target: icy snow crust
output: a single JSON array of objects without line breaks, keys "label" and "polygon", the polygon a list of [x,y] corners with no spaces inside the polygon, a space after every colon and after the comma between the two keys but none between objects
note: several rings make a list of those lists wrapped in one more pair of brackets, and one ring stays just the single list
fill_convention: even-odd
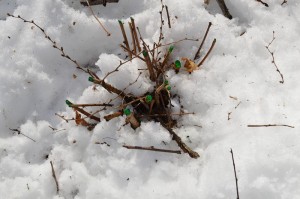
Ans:
[{"label": "icy snow crust", "polygon": [[[183,71],[176,75],[172,70],[168,74],[173,93],[179,93],[185,112],[196,112],[180,119],[176,131],[189,146],[202,156],[196,160],[185,155],[139,151],[122,148],[122,144],[157,147],[177,150],[178,148],[165,129],[155,122],[145,122],[135,131],[128,126],[122,127],[125,119],[121,117],[108,122],[102,121],[91,132],[71,122],[66,123],[54,114],[59,113],[71,119],[75,113],[65,105],[65,98],[77,103],[106,102],[112,96],[100,87],[94,87],[87,79],[87,75],[76,69],[73,63],[61,57],[60,52],[52,48],[51,44],[36,27],[6,16],[7,12],[32,20],[41,25],[50,36],[64,47],[64,51],[84,66],[91,66],[98,70],[97,74],[101,77],[118,65],[120,59],[125,60],[125,53],[118,48],[122,40],[117,20],[129,21],[129,16],[134,18],[146,41],[151,43],[157,40],[159,35],[159,12],[161,5],[159,0],[122,0],[117,4],[92,7],[112,34],[109,38],[99,27],[88,9],[81,6],[77,0],[0,0],[0,94],[0,199],[23,198],[77,198],[169,198],[176,199],[189,198],[236,198],[235,185],[230,149],[233,148],[239,181],[240,197],[244,199],[259,199],[300,198],[300,140],[299,127],[300,113],[299,109],[300,89],[299,85],[300,65],[300,4],[295,0],[288,0],[287,4],[281,6],[281,1],[266,0],[268,9],[256,1],[242,0],[226,0],[234,19],[230,21],[222,16],[215,2],[205,8],[201,0],[164,0],[169,7],[172,29],[164,25],[165,43],[185,38],[202,38],[209,21],[213,24],[203,49],[206,53],[214,37],[217,41],[216,46],[202,68],[190,75]],[[123,66],[119,72],[109,76],[108,82],[122,89],[138,76],[137,68],[145,67],[138,59]],[[176,44],[173,59],[180,57],[193,57],[200,43],[187,41]],[[152,88],[146,72],[128,91],[138,95]],[[270,48],[274,53],[277,64],[284,77],[284,84],[279,83],[280,77],[271,61],[271,57],[265,47],[272,39],[273,30],[276,38]],[[281,127],[247,128],[247,124],[274,124],[289,124],[296,128]],[[53,161],[60,191],[57,196],[55,182],[52,176],[50,161]],[[35,142],[21,135],[15,134],[8,128],[19,128],[22,133],[32,138]],[[103,145],[94,142],[106,142],[111,146]],[[62,131],[53,131],[50,126]]]}]

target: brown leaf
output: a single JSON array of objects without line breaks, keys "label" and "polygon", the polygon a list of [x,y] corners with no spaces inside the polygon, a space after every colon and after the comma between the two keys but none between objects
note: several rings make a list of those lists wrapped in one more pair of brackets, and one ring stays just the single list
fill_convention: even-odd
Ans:
[{"label": "brown leaf", "polygon": [[184,61],[185,61],[185,62],[184,66],[189,73],[193,72],[195,70],[199,69],[199,68],[196,63],[189,59],[184,57],[180,58]]},{"label": "brown leaf", "polygon": [[86,126],[90,126],[91,125],[87,122],[82,118],[81,119],[81,115],[82,114],[78,113],[79,112],[75,110],[75,123],[78,125]]}]

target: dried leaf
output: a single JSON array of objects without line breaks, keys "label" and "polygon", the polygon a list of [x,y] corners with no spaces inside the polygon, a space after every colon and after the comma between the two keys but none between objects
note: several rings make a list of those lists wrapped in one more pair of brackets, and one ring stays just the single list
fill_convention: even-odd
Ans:
[{"label": "dried leaf", "polygon": [[81,119],[81,115],[82,114],[78,113],[79,112],[75,110],[75,123],[78,125],[86,126],[90,126],[91,125],[87,122],[82,118]]},{"label": "dried leaf", "polygon": [[184,66],[189,73],[193,72],[195,70],[199,69],[199,68],[196,63],[189,59],[184,57],[180,58],[184,61],[185,61],[185,62]]}]

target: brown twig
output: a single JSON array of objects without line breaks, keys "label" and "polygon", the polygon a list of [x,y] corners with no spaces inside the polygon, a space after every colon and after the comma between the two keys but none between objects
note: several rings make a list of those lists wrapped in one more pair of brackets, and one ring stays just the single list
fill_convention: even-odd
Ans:
[{"label": "brown twig", "polygon": [[163,4],[163,0],[161,0],[161,7],[162,5],[160,12],[159,11],[161,23],[160,26],[159,30],[160,30],[159,38],[157,43],[158,45],[159,46],[163,38],[164,38],[163,33],[163,27],[164,23],[163,16],[162,14],[165,6]]},{"label": "brown twig", "polygon": [[236,168],[234,158],[233,151],[231,148],[230,152],[232,157],[232,161],[234,170],[235,179],[236,189],[237,195],[237,199],[239,199],[239,193],[238,184],[238,180],[236,172]]},{"label": "brown twig", "polygon": [[59,46],[56,41],[55,41],[48,35],[47,34],[43,28],[42,28],[32,20],[32,21],[27,20],[21,17],[20,15],[16,16],[15,16],[11,14],[7,13],[8,16],[15,18],[21,19],[24,23],[28,23],[32,24],[36,27],[44,34],[46,39],[47,39],[53,44],[52,47],[60,51],[61,52],[61,56],[71,61],[77,66],[76,68],[81,70],[87,73],[88,73],[88,70],[81,67],[76,60],[72,59],[69,55],[66,54],[63,48],[64,47]]},{"label": "brown twig", "polygon": [[108,37],[109,35],[110,37],[111,33],[107,31],[107,30],[103,25],[96,15],[94,14],[93,10],[90,5],[89,0],[86,0],[86,2],[92,14],[97,21],[101,27],[107,34]]},{"label": "brown twig", "polygon": [[275,31],[273,31],[273,37],[270,43],[266,46],[265,46],[268,51],[272,57],[272,62],[276,69],[276,70],[279,74],[281,78],[281,80],[279,81],[282,85],[284,83],[284,79],[283,75],[279,69],[275,61],[274,52],[271,52],[269,46],[270,48],[270,46],[273,42],[275,39]]},{"label": "brown twig", "polygon": [[52,176],[54,179],[55,180],[57,193],[59,193],[59,189],[60,191],[58,181],[56,176],[52,161],[50,161],[52,172]]},{"label": "brown twig", "polygon": [[284,1],[280,4],[283,5],[287,3],[287,0],[282,0]]},{"label": "brown twig", "polygon": [[261,3],[262,4],[266,7],[269,7],[269,5],[261,0],[256,0],[256,1]]},{"label": "brown twig", "polygon": [[147,147],[135,146],[123,145],[123,147],[129,149],[144,150],[159,152],[173,153],[180,154],[181,154],[181,151],[179,150],[172,150],[162,149],[156,148],[152,146],[151,147]]},{"label": "brown twig", "polygon": [[137,46],[138,50],[138,52],[141,52],[141,49],[140,44],[136,30],[135,22],[133,18],[131,16],[130,20],[131,18],[131,22],[134,35],[136,41],[135,42]]},{"label": "brown twig", "polygon": [[147,67],[149,72],[150,78],[152,81],[156,81],[156,77],[153,67],[152,63],[150,59],[148,51],[147,52],[146,47],[144,44],[144,48],[143,53]]},{"label": "brown twig", "polygon": [[167,15],[168,23],[169,28],[171,28],[170,16],[169,15],[168,6],[166,6],[166,11]]},{"label": "brown twig", "polygon": [[217,2],[222,11],[223,15],[229,19],[232,19],[232,15],[230,14],[228,9],[224,1],[225,0],[217,0]]},{"label": "brown twig", "polygon": [[94,120],[98,122],[102,121],[101,120],[101,119],[91,114],[80,108],[76,107],[72,107],[73,109],[81,113]]},{"label": "brown twig", "polygon": [[121,111],[116,112],[105,116],[104,115],[104,119],[107,121],[111,121],[110,120],[123,115],[123,112]]},{"label": "brown twig", "polygon": [[214,47],[215,43],[216,43],[216,39],[214,39],[212,43],[210,48],[207,53],[204,57],[200,62],[198,65],[199,68],[201,65],[202,65],[209,55]]},{"label": "brown twig", "polygon": [[294,126],[282,124],[262,124],[260,125],[246,125],[249,127],[283,127],[296,128]]},{"label": "brown twig", "polygon": [[200,45],[194,57],[194,60],[198,59],[200,56],[200,51],[205,41],[209,31],[212,24],[210,21],[209,23],[204,36]]},{"label": "brown twig", "polygon": [[74,108],[77,107],[89,107],[100,106],[111,107],[115,105],[107,103],[102,103],[100,104],[73,104],[70,106]]},{"label": "brown twig", "polygon": [[164,123],[161,119],[158,118],[158,120],[165,129],[169,132],[173,139],[174,140],[175,140],[178,145],[183,151],[184,152],[189,154],[189,156],[196,159],[197,158],[201,156],[196,152],[189,148],[175,132],[169,127],[165,124]]},{"label": "brown twig", "polygon": [[67,119],[63,116],[58,114],[59,113],[55,113],[55,115],[59,117],[68,123],[70,120],[75,120],[73,119]]},{"label": "brown twig", "polygon": [[129,49],[128,53],[130,58],[131,59],[132,59],[132,55],[131,51],[127,37],[124,27],[124,25],[122,21],[120,20],[118,21],[121,29],[122,34],[124,39],[123,43],[126,45],[127,49]]},{"label": "brown twig", "polygon": [[22,133],[21,132],[21,131],[17,129],[14,129],[8,128],[12,131],[17,132],[18,135],[20,135],[20,134],[29,139],[33,141],[34,142],[35,142],[37,141],[28,136]]},{"label": "brown twig", "polygon": [[129,26],[132,39],[133,49],[133,50],[134,55],[137,51],[137,47],[134,33],[133,26],[131,22],[128,22]]}]

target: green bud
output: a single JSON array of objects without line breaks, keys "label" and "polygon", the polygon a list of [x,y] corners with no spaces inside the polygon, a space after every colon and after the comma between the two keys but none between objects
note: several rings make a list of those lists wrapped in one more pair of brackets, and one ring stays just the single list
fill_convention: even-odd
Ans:
[{"label": "green bud", "polygon": [[170,52],[168,53],[172,53],[172,52],[174,48],[174,46],[172,45],[170,46],[168,51]]},{"label": "green bud", "polygon": [[178,60],[177,60],[174,62],[175,66],[176,69],[180,69],[181,67],[181,62]]},{"label": "green bud", "polygon": [[127,109],[123,109],[125,110],[123,111],[126,116],[129,116],[131,113],[130,109],[126,108]]},{"label": "green bud", "polygon": [[68,100],[65,101],[68,106],[71,107],[73,104]]},{"label": "green bud", "polygon": [[93,77],[89,77],[88,80],[88,81],[93,82],[94,82],[94,78]]},{"label": "green bud", "polygon": [[148,52],[144,50],[143,49],[143,53],[142,51],[144,57],[147,57],[148,56]]},{"label": "green bud", "polygon": [[165,80],[164,83],[166,85],[170,84],[169,83],[168,80]]},{"label": "green bud", "polygon": [[165,88],[169,91],[171,90],[171,86],[167,85]]},{"label": "green bud", "polygon": [[147,95],[145,98],[145,100],[147,103],[151,103],[152,99],[153,99],[151,95]]}]

